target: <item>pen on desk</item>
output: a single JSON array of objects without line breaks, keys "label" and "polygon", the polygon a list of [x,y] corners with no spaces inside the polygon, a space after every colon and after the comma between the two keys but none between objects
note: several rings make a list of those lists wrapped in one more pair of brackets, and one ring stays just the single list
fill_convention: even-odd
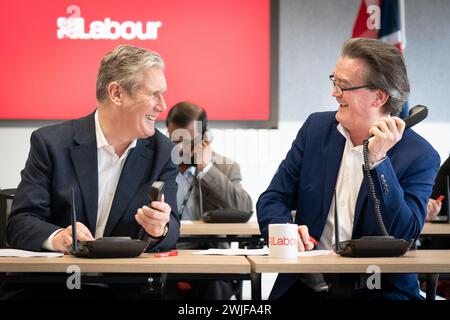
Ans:
[{"label": "pen on desk", "polygon": [[446,198],[445,197],[444,195],[441,195],[435,200],[441,202],[442,201]]},{"label": "pen on desk", "polygon": [[309,240],[314,244],[316,248],[319,248],[320,245],[319,242],[313,237],[311,235]]},{"label": "pen on desk", "polygon": [[[313,243],[316,248],[319,248],[320,245],[318,241],[312,236],[310,236],[309,239],[309,241]],[[301,238],[302,236],[301,231],[299,227],[298,229],[298,233]]]},{"label": "pen on desk", "polygon": [[178,252],[176,251],[170,251],[166,252],[163,252],[154,254],[154,257],[157,258],[164,257],[177,256],[178,254]]}]

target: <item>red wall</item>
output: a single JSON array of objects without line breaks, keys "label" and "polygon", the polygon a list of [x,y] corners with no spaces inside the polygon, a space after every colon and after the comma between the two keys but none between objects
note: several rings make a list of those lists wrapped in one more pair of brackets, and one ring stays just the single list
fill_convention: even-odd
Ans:
[{"label": "red wall", "polygon": [[[182,100],[189,100],[204,106],[211,120],[269,120],[270,98],[270,0],[140,0],[115,1],[95,0],[60,1],[48,0],[33,1],[17,0],[4,1],[0,4],[1,49],[0,54],[0,87],[2,91],[2,100],[0,104],[0,119],[66,119],[80,117],[92,112],[96,106],[95,91],[96,75],[101,58],[117,45],[125,43],[147,48],[159,52],[165,60],[168,91],[166,96],[169,107]],[[77,17],[77,11],[66,11],[71,4],[75,4],[80,8],[79,17],[84,18],[85,32],[89,32],[92,21],[105,22],[105,18],[122,23],[126,21],[141,22],[145,25],[148,21],[161,22],[161,26],[155,30],[156,39],[143,40],[135,39],[128,40],[121,38],[114,40],[74,39],[78,35],[65,33],[58,40],[57,18]]]}]

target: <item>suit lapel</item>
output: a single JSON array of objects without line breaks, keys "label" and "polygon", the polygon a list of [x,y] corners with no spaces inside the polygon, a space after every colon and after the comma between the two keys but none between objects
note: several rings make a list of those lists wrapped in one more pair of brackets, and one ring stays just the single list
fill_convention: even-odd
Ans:
[{"label": "suit lapel", "polygon": [[[373,211],[368,214],[373,214],[375,217],[375,212],[373,212],[374,209],[372,205],[369,201],[368,188],[365,183],[366,179],[364,176],[362,181],[355,209],[355,214],[354,219],[353,230],[352,234],[354,234],[356,229],[364,207],[365,205],[369,206],[367,208],[372,210]],[[391,160],[392,159],[392,155],[395,151],[395,145],[394,147],[390,149],[387,153],[387,158],[388,156]]]},{"label": "suit lapel", "polygon": [[154,170],[154,158],[152,155],[154,147],[154,139],[149,140],[146,139],[137,141],[136,147],[131,150],[127,158],[122,171],[115,194],[104,233],[104,236],[109,236],[119,220],[124,213],[130,202],[144,179],[153,178],[153,177],[149,175],[149,170]]},{"label": "suit lapel", "polygon": [[368,198],[367,197],[367,189],[364,184],[364,177],[363,179],[358,196],[357,201],[355,208],[355,213],[354,217],[352,235],[353,235],[357,226],[359,218],[360,218],[362,210]]},{"label": "suit lapel", "polygon": [[89,228],[93,235],[95,233],[98,202],[98,175],[97,154],[97,150],[95,130],[95,123],[94,114],[92,114],[87,117],[73,123],[75,132],[74,138],[75,144],[71,149],[71,155],[74,168],[78,181],[81,192],[81,196],[84,202]]}]

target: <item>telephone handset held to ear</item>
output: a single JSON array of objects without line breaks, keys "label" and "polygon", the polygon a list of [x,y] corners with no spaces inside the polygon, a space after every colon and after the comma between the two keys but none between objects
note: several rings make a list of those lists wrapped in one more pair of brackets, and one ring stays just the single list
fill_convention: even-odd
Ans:
[{"label": "telephone handset held to ear", "polygon": [[[339,242],[337,205],[335,204],[335,252],[340,255],[354,257],[392,257],[404,255],[411,246],[414,240],[396,239],[388,234],[381,215],[380,203],[376,196],[375,185],[370,170],[370,166],[368,158],[368,147],[369,139],[366,139],[363,143],[364,167],[364,176],[366,177],[369,189],[368,194],[373,206],[376,219],[379,229],[383,235],[381,236],[364,236],[358,239],[354,239],[346,241]],[[409,128],[420,122],[426,118],[428,114],[428,108],[422,105],[417,105],[410,110],[409,115],[405,120],[405,129]],[[336,200],[336,193],[335,196],[335,202]]]},{"label": "telephone handset held to ear", "polygon": [[421,105],[417,105],[411,109],[407,118],[404,119],[405,123],[405,129],[409,128],[415,125],[425,119],[428,115],[428,108],[425,106]]},{"label": "telephone handset held to ear", "polygon": [[[417,124],[425,119],[428,115],[428,109],[426,106],[420,105],[416,105],[416,106],[410,109],[410,110],[408,115],[409,116],[402,120],[405,122],[405,130]],[[366,141],[370,139],[370,138],[374,136],[370,136]]]},{"label": "telephone handset held to ear", "polygon": [[[201,142],[205,142],[208,144],[210,144],[213,140],[213,136],[209,129],[206,129],[202,134],[201,138]],[[192,155],[191,160],[191,166],[197,167],[197,163],[194,155]],[[194,144],[193,143],[191,152],[193,152],[194,146]],[[201,143],[199,144],[201,145]],[[198,149],[198,146],[197,147]],[[203,149],[203,146],[202,147]]]}]

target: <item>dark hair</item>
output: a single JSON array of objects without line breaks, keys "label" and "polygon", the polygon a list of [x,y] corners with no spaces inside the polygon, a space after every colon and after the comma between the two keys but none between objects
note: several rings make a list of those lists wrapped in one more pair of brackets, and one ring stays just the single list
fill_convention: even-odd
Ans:
[{"label": "dark hair", "polygon": [[168,115],[166,119],[166,126],[168,127],[170,123],[172,123],[182,128],[186,127],[193,121],[201,121],[202,127],[202,134],[205,134],[207,127],[207,116],[205,110],[199,106],[191,102],[185,102],[180,102],[176,104],[169,110]]},{"label": "dark hair", "polygon": [[361,59],[366,62],[368,69],[364,76],[367,85],[385,91],[389,97],[384,107],[386,112],[391,115],[397,115],[402,109],[403,105],[408,98],[410,91],[410,87],[405,64],[403,56],[399,49],[394,46],[375,39],[359,38],[353,38],[346,41],[343,45],[341,56],[356,59]]}]

